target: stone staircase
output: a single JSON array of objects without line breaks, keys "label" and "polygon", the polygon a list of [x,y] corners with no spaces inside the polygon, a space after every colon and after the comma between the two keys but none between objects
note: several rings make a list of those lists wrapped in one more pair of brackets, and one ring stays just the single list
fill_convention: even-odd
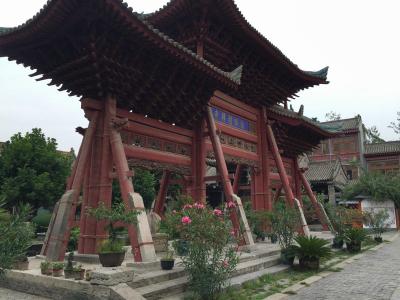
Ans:
[{"label": "stone staircase", "polygon": [[[188,285],[188,278],[182,266],[177,265],[172,271],[154,271],[137,275],[132,282],[127,283],[135,292],[141,295],[146,299],[182,299],[183,295]],[[263,275],[276,273],[285,270],[288,266],[279,265],[279,256],[280,250],[276,249],[276,250],[252,253],[253,254],[245,253],[241,255],[239,263],[231,279],[231,286],[238,287],[242,285],[243,283],[254,280]]]}]

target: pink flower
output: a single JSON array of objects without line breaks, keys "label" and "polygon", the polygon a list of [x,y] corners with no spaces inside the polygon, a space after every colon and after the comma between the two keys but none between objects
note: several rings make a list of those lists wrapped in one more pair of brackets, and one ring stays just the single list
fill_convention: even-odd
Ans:
[{"label": "pink flower", "polygon": [[229,264],[225,259],[223,262],[223,267],[226,268],[230,265]]},{"label": "pink flower", "polygon": [[219,209],[214,209],[213,213],[215,214],[213,215],[220,216],[224,213]]},{"label": "pink flower", "polygon": [[183,218],[182,216],[181,222],[184,224],[190,224],[192,221],[189,216],[184,216]]},{"label": "pink flower", "polygon": [[232,236],[235,236],[235,230],[231,230],[230,233]]},{"label": "pink flower", "polygon": [[229,201],[227,204],[227,207],[230,208],[235,208],[236,206],[236,205],[233,201]]},{"label": "pink flower", "polygon": [[178,212],[175,210],[173,210],[172,213],[175,214]]},{"label": "pink flower", "polygon": [[205,205],[201,203],[197,202],[194,204],[194,206],[195,208],[200,209],[204,209],[205,207]]},{"label": "pink flower", "polygon": [[193,206],[189,204],[185,204],[183,207],[184,211],[186,209],[191,209],[192,207]]}]

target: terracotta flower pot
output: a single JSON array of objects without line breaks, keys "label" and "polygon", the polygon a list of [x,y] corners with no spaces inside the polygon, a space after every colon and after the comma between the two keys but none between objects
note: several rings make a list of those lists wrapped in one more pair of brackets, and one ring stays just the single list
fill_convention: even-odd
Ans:
[{"label": "terracotta flower pot", "polygon": [[41,274],[44,275],[51,276],[52,274],[52,269],[41,269]]},{"label": "terracotta flower pot", "polygon": [[53,269],[52,274],[54,277],[61,277],[63,273],[63,269],[56,269],[58,270]]},{"label": "terracotta flower pot", "polygon": [[76,280],[83,280],[85,276],[85,269],[82,269],[78,271],[73,271],[75,281]]},{"label": "terracotta flower pot", "polygon": [[99,260],[103,267],[114,267],[121,266],[122,263],[125,257],[125,252],[119,252],[117,253],[99,253]]}]

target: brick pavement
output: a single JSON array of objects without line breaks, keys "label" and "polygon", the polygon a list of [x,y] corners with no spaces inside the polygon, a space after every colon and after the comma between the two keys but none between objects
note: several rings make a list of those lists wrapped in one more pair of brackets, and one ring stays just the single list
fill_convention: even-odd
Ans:
[{"label": "brick pavement", "polygon": [[375,251],[367,251],[364,256],[353,262],[344,266],[343,270],[322,279],[298,291],[296,295],[292,295],[287,299],[294,300],[391,300],[400,300],[400,238],[396,238],[392,243],[384,245],[383,247]]}]

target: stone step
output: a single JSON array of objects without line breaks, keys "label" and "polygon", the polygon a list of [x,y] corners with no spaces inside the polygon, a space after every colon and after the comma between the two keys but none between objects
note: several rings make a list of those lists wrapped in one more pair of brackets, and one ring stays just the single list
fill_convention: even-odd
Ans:
[{"label": "stone step", "polygon": [[[260,277],[265,275],[270,274],[270,275],[282,272],[288,269],[290,267],[286,265],[277,265],[268,268],[251,273],[245,274],[239,276],[235,276],[231,279],[229,288],[238,289],[245,283],[256,280]],[[162,297],[163,300],[181,300],[185,299],[185,293],[176,293],[174,294],[173,294]]]},{"label": "stone step", "polygon": [[[128,284],[144,297],[147,299],[164,299],[166,296],[171,295],[182,293],[184,292],[187,286],[188,282],[188,278],[185,274],[178,271],[176,273],[183,276],[165,281],[157,281],[150,284],[142,285],[144,281],[134,281]],[[273,255],[243,262],[239,263],[234,273],[233,278],[242,276],[251,273],[266,269],[273,266],[279,264],[279,255]],[[156,280],[160,280],[162,278],[158,276]],[[138,284],[142,286],[138,287]],[[150,278],[147,279],[151,280]]]},{"label": "stone step", "polygon": [[[184,268],[182,267],[180,262],[177,260],[174,269],[170,271],[161,270],[157,270],[149,272],[135,276],[134,280],[128,284],[133,288],[137,288],[166,281],[177,278],[185,276]],[[278,255],[280,253],[280,249],[275,249],[277,250],[263,251],[256,253],[243,253],[239,258],[240,264],[246,262],[255,261],[258,259],[270,257]]]}]

